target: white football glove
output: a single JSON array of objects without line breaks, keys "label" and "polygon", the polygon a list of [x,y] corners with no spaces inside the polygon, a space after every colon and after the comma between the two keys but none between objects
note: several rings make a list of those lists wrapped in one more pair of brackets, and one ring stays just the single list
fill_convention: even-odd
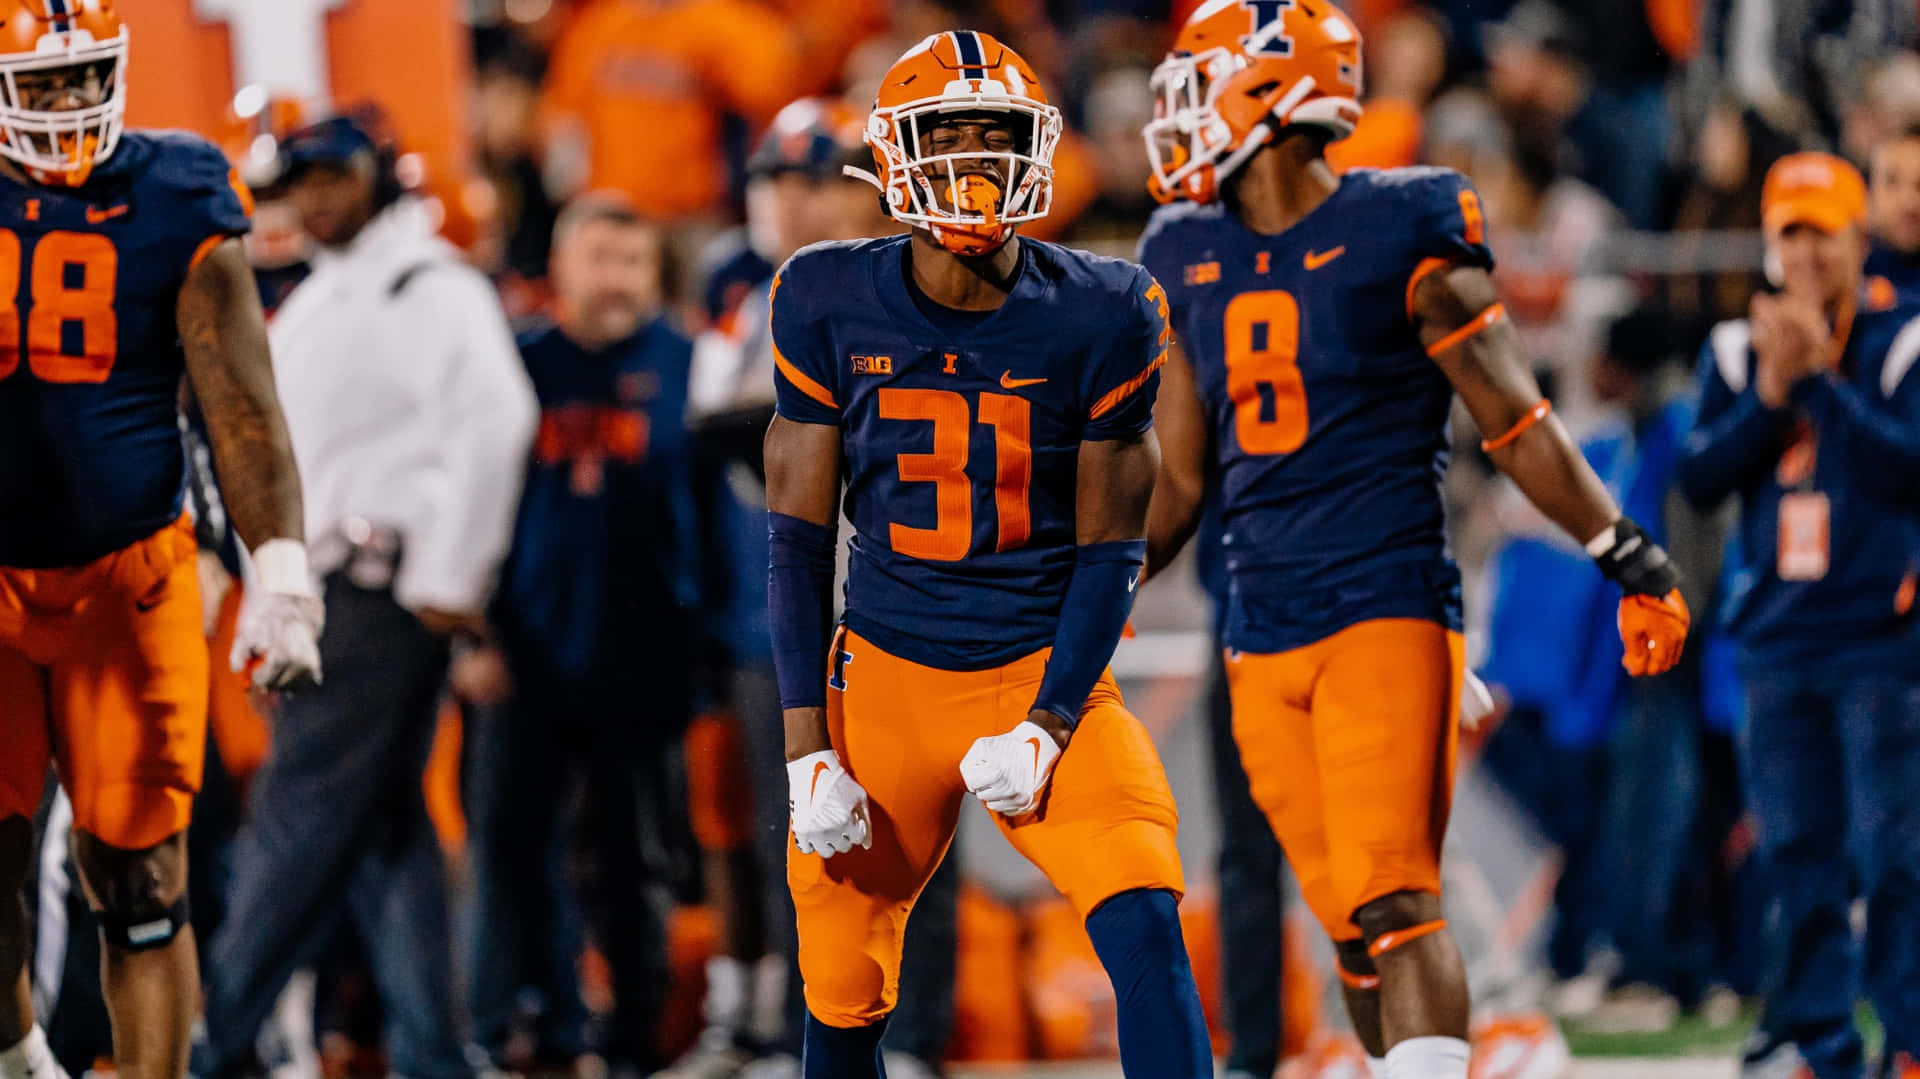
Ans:
[{"label": "white football glove", "polygon": [[824,858],[849,851],[856,846],[867,849],[873,844],[867,793],[845,769],[836,752],[824,749],[788,763],[790,821],[796,847],[802,854],[817,854]]},{"label": "white football glove", "polygon": [[229,660],[232,671],[242,674],[252,667],[251,680],[256,689],[275,691],[310,689],[321,681],[319,640],[324,624],[324,606],[311,587],[304,545],[292,539],[275,539],[263,544],[251,557],[253,572],[244,596]]},{"label": "white football glove", "polygon": [[1489,687],[1472,671],[1468,668],[1464,673],[1460,694],[1460,727],[1468,732],[1477,731],[1481,723],[1498,709]]},{"label": "white football glove", "polygon": [[1008,816],[1028,814],[1038,807],[1062,750],[1051,734],[1028,719],[1004,734],[976,739],[961,763],[960,772],[967,787],[989,810]]}]

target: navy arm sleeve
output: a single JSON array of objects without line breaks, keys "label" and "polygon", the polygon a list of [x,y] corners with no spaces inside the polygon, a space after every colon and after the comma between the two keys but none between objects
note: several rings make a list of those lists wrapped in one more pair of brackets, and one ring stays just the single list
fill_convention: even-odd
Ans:
[{"label": "navy arm sleeve", "polygon": [[1727,497],[1758,482],[1778,460],[1792,417],[1788,411],[1768,409],[1748,385],[1736,391],[1722,374],[1714,340],[1704,345],[1697,375],[1699,409],[1676,462],[1675,481],[1684,498],[1697,509],[1709,512]]},{"label": "navy arm sleeve", "polygon": [[[1886,499],[1909,506],[1920,505],[1920,378],[1912,374],[1913,359],[1905,358],[1890,387],[1862,387],[1819,374],[1802,380],[1791,389],[1791,400],[1807,409],[1821,438],[1851,443],[1859,459],[1876,462],[1858,478],[1864,487]],[[1892,391],[1877,401],[1873,389]]]}]

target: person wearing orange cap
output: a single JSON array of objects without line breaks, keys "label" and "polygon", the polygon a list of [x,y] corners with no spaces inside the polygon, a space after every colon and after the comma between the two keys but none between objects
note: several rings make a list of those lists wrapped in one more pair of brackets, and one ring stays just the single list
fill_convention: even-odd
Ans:
[{"label": "person wearing orange cap", "polygon": [[[1867,187],[1854,167],[1830,155],[1805,153],[1782,158],[1767,175],[1762,196],[1769,276],[1778,290],[1753,297],[1749,316],[1714,328],[1699,361],[1700,410],[1676,471],[1679,490],[1703,511],[1737,495],[1741,508],[1724,619],[1738,645],[1749,713],[1739,744],[1742,769],[1780,922],[1770,937],[1764,1013],[1747,1055],[1748,1074],[1811,1074],[1821,1079],[1861,1079],[1864,1051],[1852,1018],[1862,985],[1887,1029],[1883,1077],[1920,1077],[1920,803],[1910,792],[1920,769],[1920,620],[1913,611],[1920,547],[1920,305],[1875,309],[1865,294]],[[1854,940],[1848,912],[1860,896],[1868,902],[1865,942]]]}]

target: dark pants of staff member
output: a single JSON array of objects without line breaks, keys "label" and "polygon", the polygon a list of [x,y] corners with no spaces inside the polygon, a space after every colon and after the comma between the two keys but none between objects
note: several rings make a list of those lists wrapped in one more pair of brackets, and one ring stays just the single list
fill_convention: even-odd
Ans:
[{"label": "dark pants of staff member", "polygon": [[421,779],[436,727],[436,712],[447,664],[447,647],[385,590],[359,587],[337,572],[324,583],[327,619],[320,647],[326,681],[314,691],[284,698],[274,719],[271,749],[251,787],[248,814],[234,853],[231,896],[205,970],[207,1042],[196,1049],[193,1072],[200,1079],[231,1079],[246,1067],[255,1037],[293,970],[313,962],[331,927],[344,914],[363,940],[386,1017],[386,1042],[392,1072],[407,1079],[468,1079],[474,1072],[463,1052],[454,1019],[445,865],[425,804]]},{"label": "dark pants of staff member", "polygon": [[[1769,934],[1762,1028],[1772,1039],[1795,1042],[1819,1079],[1859,1079],[1863,1070],[1861,1041],[1854,1025],[1855,1004],[1863,987],[1885,1028],[1887,1056],[1903,1052],[1920,1059],[1920,796],[1920,679],[1912,669],[1861,674],[1749,664],[1745,673],[1750,713],[1739,746],[1777,925]],[[1848,914],[1857,895],[1868,900],[1865,941],[1855,941]]]},{"label": "dark pants of staff member", "polygon": [[[538,1058],[561,1065],[588,1050],[644,1076],[660,1065],[653,1034],[669,982],[665,922],[669,899],[661,885],[665,857],[661,825],[675,795],[669,768],[687,718],[687,694],[668,688],[683,680],[684,669],[641,680],[630,677],[565,677],[539,670],[531,659],[509,660],[517,682],[512,703],[478,714],[467,754],[466,796],[475,898],[468,947],[468,979],[476,1042],[499,1059],[511,1034],[521,990],[533,987],[542,999],[535,1032]],[[590,1024],[577,975],[583,927],[600,949],[612,975],[615,1009],[604,1024]]]},{"label": "dark pants of staff member", "polygon": [[1253,799],[1234,737],[1222,648],[1214,647],[1208,685],[1207,714],[1216,804],[1220,819],[1220,847],[1217,857],[1220,927],[1226,1022],[1231,1041],[1225,1071],[1265,1077],[1274,1074],[1282,1052],[1282,1002],[1283,852],[1267,820]]}]

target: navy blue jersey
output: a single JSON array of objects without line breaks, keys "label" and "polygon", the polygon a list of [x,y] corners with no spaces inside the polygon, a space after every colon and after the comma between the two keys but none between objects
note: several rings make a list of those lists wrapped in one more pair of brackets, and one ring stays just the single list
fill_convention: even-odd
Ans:
[{"label": "navy blue jersey", "polygon": [[[1728,554],[1731,567],[1721,616],[1740,643],[1745,663],[1764,667],[1816,664],[1827,670],[1920,670],[1920,623],[1914,612],[1915,578],[1920,575],[1920,375],[1912,371],[1920,357],[1920,306],[1907,305],[1885,312],[1862,311],[1853,323],[1836,376],[1803,380],[1786,409],[1766,409],[1752,389],[1757,362],[1745,319],[1719,324],[1709,336],[1699,364],[1699,411],[1675,470],[1681,491],[1703,508],[1737,495],[1743,512]],[[1782,514],[1782,500],[1812,496],[1824,510],[1825,527],[1810,539],[1824,565],[1815,572],[1782,571],[1781,536],[1792,516]]]},{"label": "navy blue jersey", "polygon": [[1285,232],[1267,237],[1249,230],[1223,205],[1176,204],[1157,211],[1141,241],[1140,260],[1167,287],[1175,333],[1188,357],[1215,438],[1230,596],[1224,636],[1231,648],[1269,654],[1305,645],[1362,620],[1392,617],[1428,618],[1459,629],[1459,577],[1447,552],[1441,485],[1445,470],[1451,385],[1426,354],[1408,312],[1411,279],[1428,259],[1491,267],[1477,199],[1465,178],[1446,169],[1351,170],[1325,202]]},{"label": "navy blue jersey", "polygon": [[845,511],[854,528],[845,615],[850,628],[901,658],[945,670],[979,670],[1003,664],[1051,644],[1074,561],[1077,461],[1081,442],[1132,439],[1149,429],[1168,338],[1164,294],[1144,270],[1131,264],[1022,238],[1015,286],[1001,308],[978,319],[948,319],[944,330],[923,314],[906,279],[909,236],[814,246],[797,253],[774,278],[771,297],[778,412],[789,420],[840,427],[847,480]]},{"label": "navy blue jersey", "polygon": [[543,411],[496,606],[503,633],[519,659],[557,677],[658,669],[656,660],[686,645],[698,578],[686,413],[691,342],[663,320],[655,320],[632,337],[598,352],[584,349],[554,326],[541,327],[521,337],[521,351]]},{"label": "navy blue jersey", "polygon": [[0,566],[47,567],[83,564],[157,531],[182,513],[184,461],[175,417],[184,361],[176,324],[176,301],[189,269],[212,243],[249,229],[250,200],[219,150],[196,136],[171,133],[127,133],[110,159],[79,189],[45,187],[0,177]]}]

